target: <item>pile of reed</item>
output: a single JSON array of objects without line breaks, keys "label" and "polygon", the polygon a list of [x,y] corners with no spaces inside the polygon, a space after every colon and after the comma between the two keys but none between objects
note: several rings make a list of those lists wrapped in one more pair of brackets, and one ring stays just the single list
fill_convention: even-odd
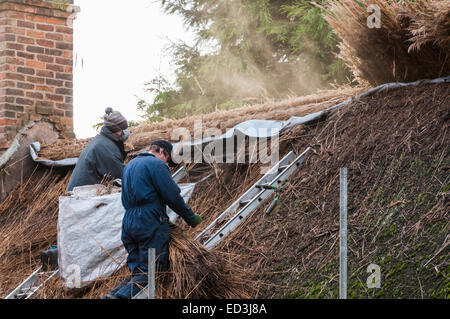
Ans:
[{"label": "pile of reed", "polygon": [[58,197],[64,194],[71,174],[63,176],[51,169],[37,169],[27,180],[12,192],[0,205],[0,296],[4,297],[40,265],[40,253],[56,243],[57,231],[57,219],[59,202]]},{"label": "pile of reed", "polygon": [[[330,0],[324,11],[326,20],[342,40],[340,44],[340,58],[347,62],[355,77],[359,83],[368,83],[373,86],[393,82],[411,82],[422,79],[443,77],[450,74],[450,60],[449,56],[450,36],[450,2],[445,0],[391,1],[380,0],[364,1],[338,1]],[[374,10],[367,7],[373,5],[380,7],[380,27],[368,27],[377,20],[372,20],[371,14],[375,14]]]}]

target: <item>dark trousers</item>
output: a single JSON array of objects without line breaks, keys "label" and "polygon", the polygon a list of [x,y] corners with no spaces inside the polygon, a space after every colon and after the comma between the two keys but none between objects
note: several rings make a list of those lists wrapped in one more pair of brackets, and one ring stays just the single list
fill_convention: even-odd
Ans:
[{"label": "dark trousers", "polygon": [[156,218],[152,213],[144,219],[140,218],[140,214],[126,214],[123,221],[121,238],[125,248],[128,252],[127,261],[127,265],[130,269],[132,273],[131,277],[126,279],[109,294],[119,298],[125,298],[129,299],[133,297],[143,288],[148,284],[148,252],[149,248],[155,248],[156,262],[156,270],[159,272],[167,271],[169,267],[169,255],[168,247],[170,236],[169,225],[167,221]]}]

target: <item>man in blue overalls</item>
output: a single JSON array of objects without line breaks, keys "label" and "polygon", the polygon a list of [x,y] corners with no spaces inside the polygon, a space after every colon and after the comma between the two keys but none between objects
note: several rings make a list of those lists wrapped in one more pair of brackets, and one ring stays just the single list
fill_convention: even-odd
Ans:
[{"label": "man in blue overalls", "polygon": [[122,182],[122,203],[126,211],[123,219],[121,239],[128,253],[127,264],[133,275],[124,281],[104,298],[124,298],[129,299],[136,295],[141,289],[147,285],[148,259],[148,248],[156,248],[156,267],[159,272],[166,271],[169,267],[169,255],[168,248],[170,236],[169,229],[169,219],[166,213],[166,205],[183,218],[188,225],[195,227],[201,222],[202,218],[191,210],[180,194],[180,189],[173,179],[167,164],[172,167],[177,165],[171,160],[172,144],[164,140],[158,140],[153,142],[149,153],[141,153],[124,167]]}]

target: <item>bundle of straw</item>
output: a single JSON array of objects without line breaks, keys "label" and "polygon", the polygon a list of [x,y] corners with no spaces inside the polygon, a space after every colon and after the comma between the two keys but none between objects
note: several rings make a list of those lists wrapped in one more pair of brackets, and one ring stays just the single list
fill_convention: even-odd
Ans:
[{"label": "bundle of straw", "polygon": [[[449,43],[450,26],[449,22],[450,10],[450,2],[445,0],[391,1],[380,0],[364,1],[337,1],[330,0],[327,8],[323,8],[326,20],[342,40],[339,55],[348,65],[357,80],[361,83],[368,83],[374,86],[386,83],[399,81],[410,82],[427,78],[436,78],[450,74]],[[368,22],[376,12],[369,8],[368,5],[376,5],[380,10],[379,27]]]},{"label": "bundle of straw", "polygon": [[203,245],[189,237],[188,234],[177,227],[172,227],[169,251],[170,271],[162,281],[161,289],[166,290],[161,292],[163,298],[190,299],[208,299],[217,298],[224,299],[251,298],[255,293],[247,271],[232,260],[236,257],[219,251],[209,251]]}]

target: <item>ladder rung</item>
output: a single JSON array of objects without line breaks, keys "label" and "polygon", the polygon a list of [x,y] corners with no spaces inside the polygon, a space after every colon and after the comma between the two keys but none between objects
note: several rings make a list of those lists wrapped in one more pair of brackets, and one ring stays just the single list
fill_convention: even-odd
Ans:
[{"label": "ladder rung", "polygon": [[249,200],[243,200],[238,203],[243,206],[244,206],[248,204],[251,200],[252,199],[247,199]]},{"label": "ladder rung", "polygon": [[281,172],[290,166],[288,165],[282,165],[284,166],[279,166],[278,171]]}]

